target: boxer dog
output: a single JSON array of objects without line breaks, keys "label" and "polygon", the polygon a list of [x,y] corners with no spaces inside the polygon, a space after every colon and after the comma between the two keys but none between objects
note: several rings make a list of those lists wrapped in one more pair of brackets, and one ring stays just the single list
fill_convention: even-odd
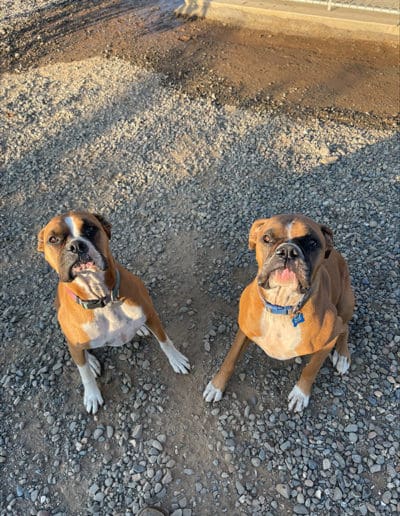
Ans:
[{"label": "boxer dog", "polygon": [[56,302],[59,323],[67,341],[72,358],[78,368],[84,388],[84,402],[87,412],[95,414],[104,401],[95,379],[100,373],[100,363],[88,350],[104,346],[120,346],[130,341],[136,335],[149,335],[149,330],[156,338],[175,372],[186,374],[190,368],[187,358],[176,349],[164,330],[147,291],[142,281],[120,265],[113,257],[110,250],[111,226],[103,217],[92,213],[71,211],[67,214],[56,216],[38,233],[38,250],[44,253],[45,258],[52,268],[58,273],[59,279]]},{"label": "boxer dog", "polygon": [[301,215],[285,214],[255,221],[250,230],[249,239],[249,248],[256,251],[258,270],[257,276],[244,290],[240,299],[237,335],[219,371],[208,384],[203,395],[207,402],[220,400],[238,359],[250,340],[254,342],[273,358],[283,360],[304,355],[312,355],[309,363],[303,370],[299,380],[289,394],[289,409],[299,413],[308,405],[312,385],[323,362],[333,349],[332,362],[339,373],[345,373],[350,365],[350,355],[348,347],[348,323],[352,316],[354,308],[354,298],[350,283],[348,267],[343,257],[333,247],[333,235],[329,228]]}]

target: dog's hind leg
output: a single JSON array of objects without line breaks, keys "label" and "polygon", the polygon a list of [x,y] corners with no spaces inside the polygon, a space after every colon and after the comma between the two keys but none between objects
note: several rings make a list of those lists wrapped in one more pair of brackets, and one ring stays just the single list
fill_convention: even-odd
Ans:
[{"label": "dog's hind leg", "polygon": [[336,369],[341,375],[348,371],[351,362],[350,353],[348,345],[349,328],[347,323],[351,318],[353,314],[355,301],[353,292],[350,285],[350,280],[347,276],[346,280],[346,284],[343,289],[343,293],[337,305],[337,309],[338,315],[342,318],[344,325],[343,333],[340,334],[335,347],[330,357],[333,364]]},{"label": "dog's hind leg", "polygon": [[341,374],[343,374],[347,372],[350,366],[351,361],[349,348],[348,345],[348,337],[349,333],[348,326],[346,324],[344,332],[338,338],[335,348],[330,356],[332,362],[337,371]]}]

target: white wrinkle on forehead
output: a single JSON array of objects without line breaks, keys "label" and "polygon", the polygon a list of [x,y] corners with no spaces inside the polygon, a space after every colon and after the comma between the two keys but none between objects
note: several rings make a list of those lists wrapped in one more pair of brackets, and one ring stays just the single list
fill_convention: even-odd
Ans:
[{"label": "white wrinkle on forehead", "polygon": [[291,240],[292,238],[292,233],[293,223],[295,222],[291,221],[288,225],[287,223],[286,229],[287,227],[288,239]]},{"label": "white wrinkle on forehead", "polygon": [[80,236],[80,233],[77,227],[74,217],[69,216],[65,218],[65,222],[67,225],[70,231],[72,237],[76,238]]}]

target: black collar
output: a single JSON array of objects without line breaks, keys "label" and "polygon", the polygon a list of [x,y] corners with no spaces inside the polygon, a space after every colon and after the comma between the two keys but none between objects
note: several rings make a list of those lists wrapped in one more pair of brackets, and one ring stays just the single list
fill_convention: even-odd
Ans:
[{"label": "black collar", "polygon": [[72,291],[68,290],[70,294],[79,305],[86,309],[93,309],[100,308],[104,307],[111,302],[115,301],[118,299],[120,284],[120,274],[117,268],[116,270],[116,278],[115,285],[108,295],[102,298],[90,300],[83,300],[76,295]]}]

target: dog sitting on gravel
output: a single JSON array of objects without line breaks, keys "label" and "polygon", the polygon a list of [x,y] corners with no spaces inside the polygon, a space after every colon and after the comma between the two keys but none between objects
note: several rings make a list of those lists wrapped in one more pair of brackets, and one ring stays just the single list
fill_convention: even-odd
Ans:
[{"label": "dog sitting on gravel", "polygon": [[100,373],[100,363],[88,350],[104,346],[120,346],[130,341],[136,335],[149,335],[149,329],[156,338],[175,372],[185,374],[189,372],[190,366],[187,358],[176,349],[164,330],[147,291],[142,281],[124,268],[113,258],[109,246],[111,235],[111,225],[102,217],[92,213],[72,211],[66,214],[54,217],[38,234],[38,250],[44,253],[45,258],[52,268],[58,273],[59,279],[56,301],[59,323],[66,338],[71,355],[78,368],[84,388],[84,404],[88,412],[95,414],[104,401],[95,379]]},{"label": "dog sitting on gravel", "polygon": [[311,360],[303,370],[299,380],[289,394],[289,409],[300,413],[308,404],[312,386],[318,372],[329,353],[335,348],[331,357],[334,365],[339,373],[345,373],[350,365],[350,355],[348,347],[348,323],[352,316],[354,308],[354,298],[350,283],[348,267],[343,257],[333,247],[333,235],[329,228],[301,215],[283,214],[255,221],[250,230],[249,248],[256,251],[258,270],[256,278],[248,285],[241,295],[238,320],[239,328],[235,339],[219,371],[207,386],[203,395],[207,402],[220,400],[238,359],[250,340],[256,343],[271,357],[282,360],[304,355],[311,355]]}]

